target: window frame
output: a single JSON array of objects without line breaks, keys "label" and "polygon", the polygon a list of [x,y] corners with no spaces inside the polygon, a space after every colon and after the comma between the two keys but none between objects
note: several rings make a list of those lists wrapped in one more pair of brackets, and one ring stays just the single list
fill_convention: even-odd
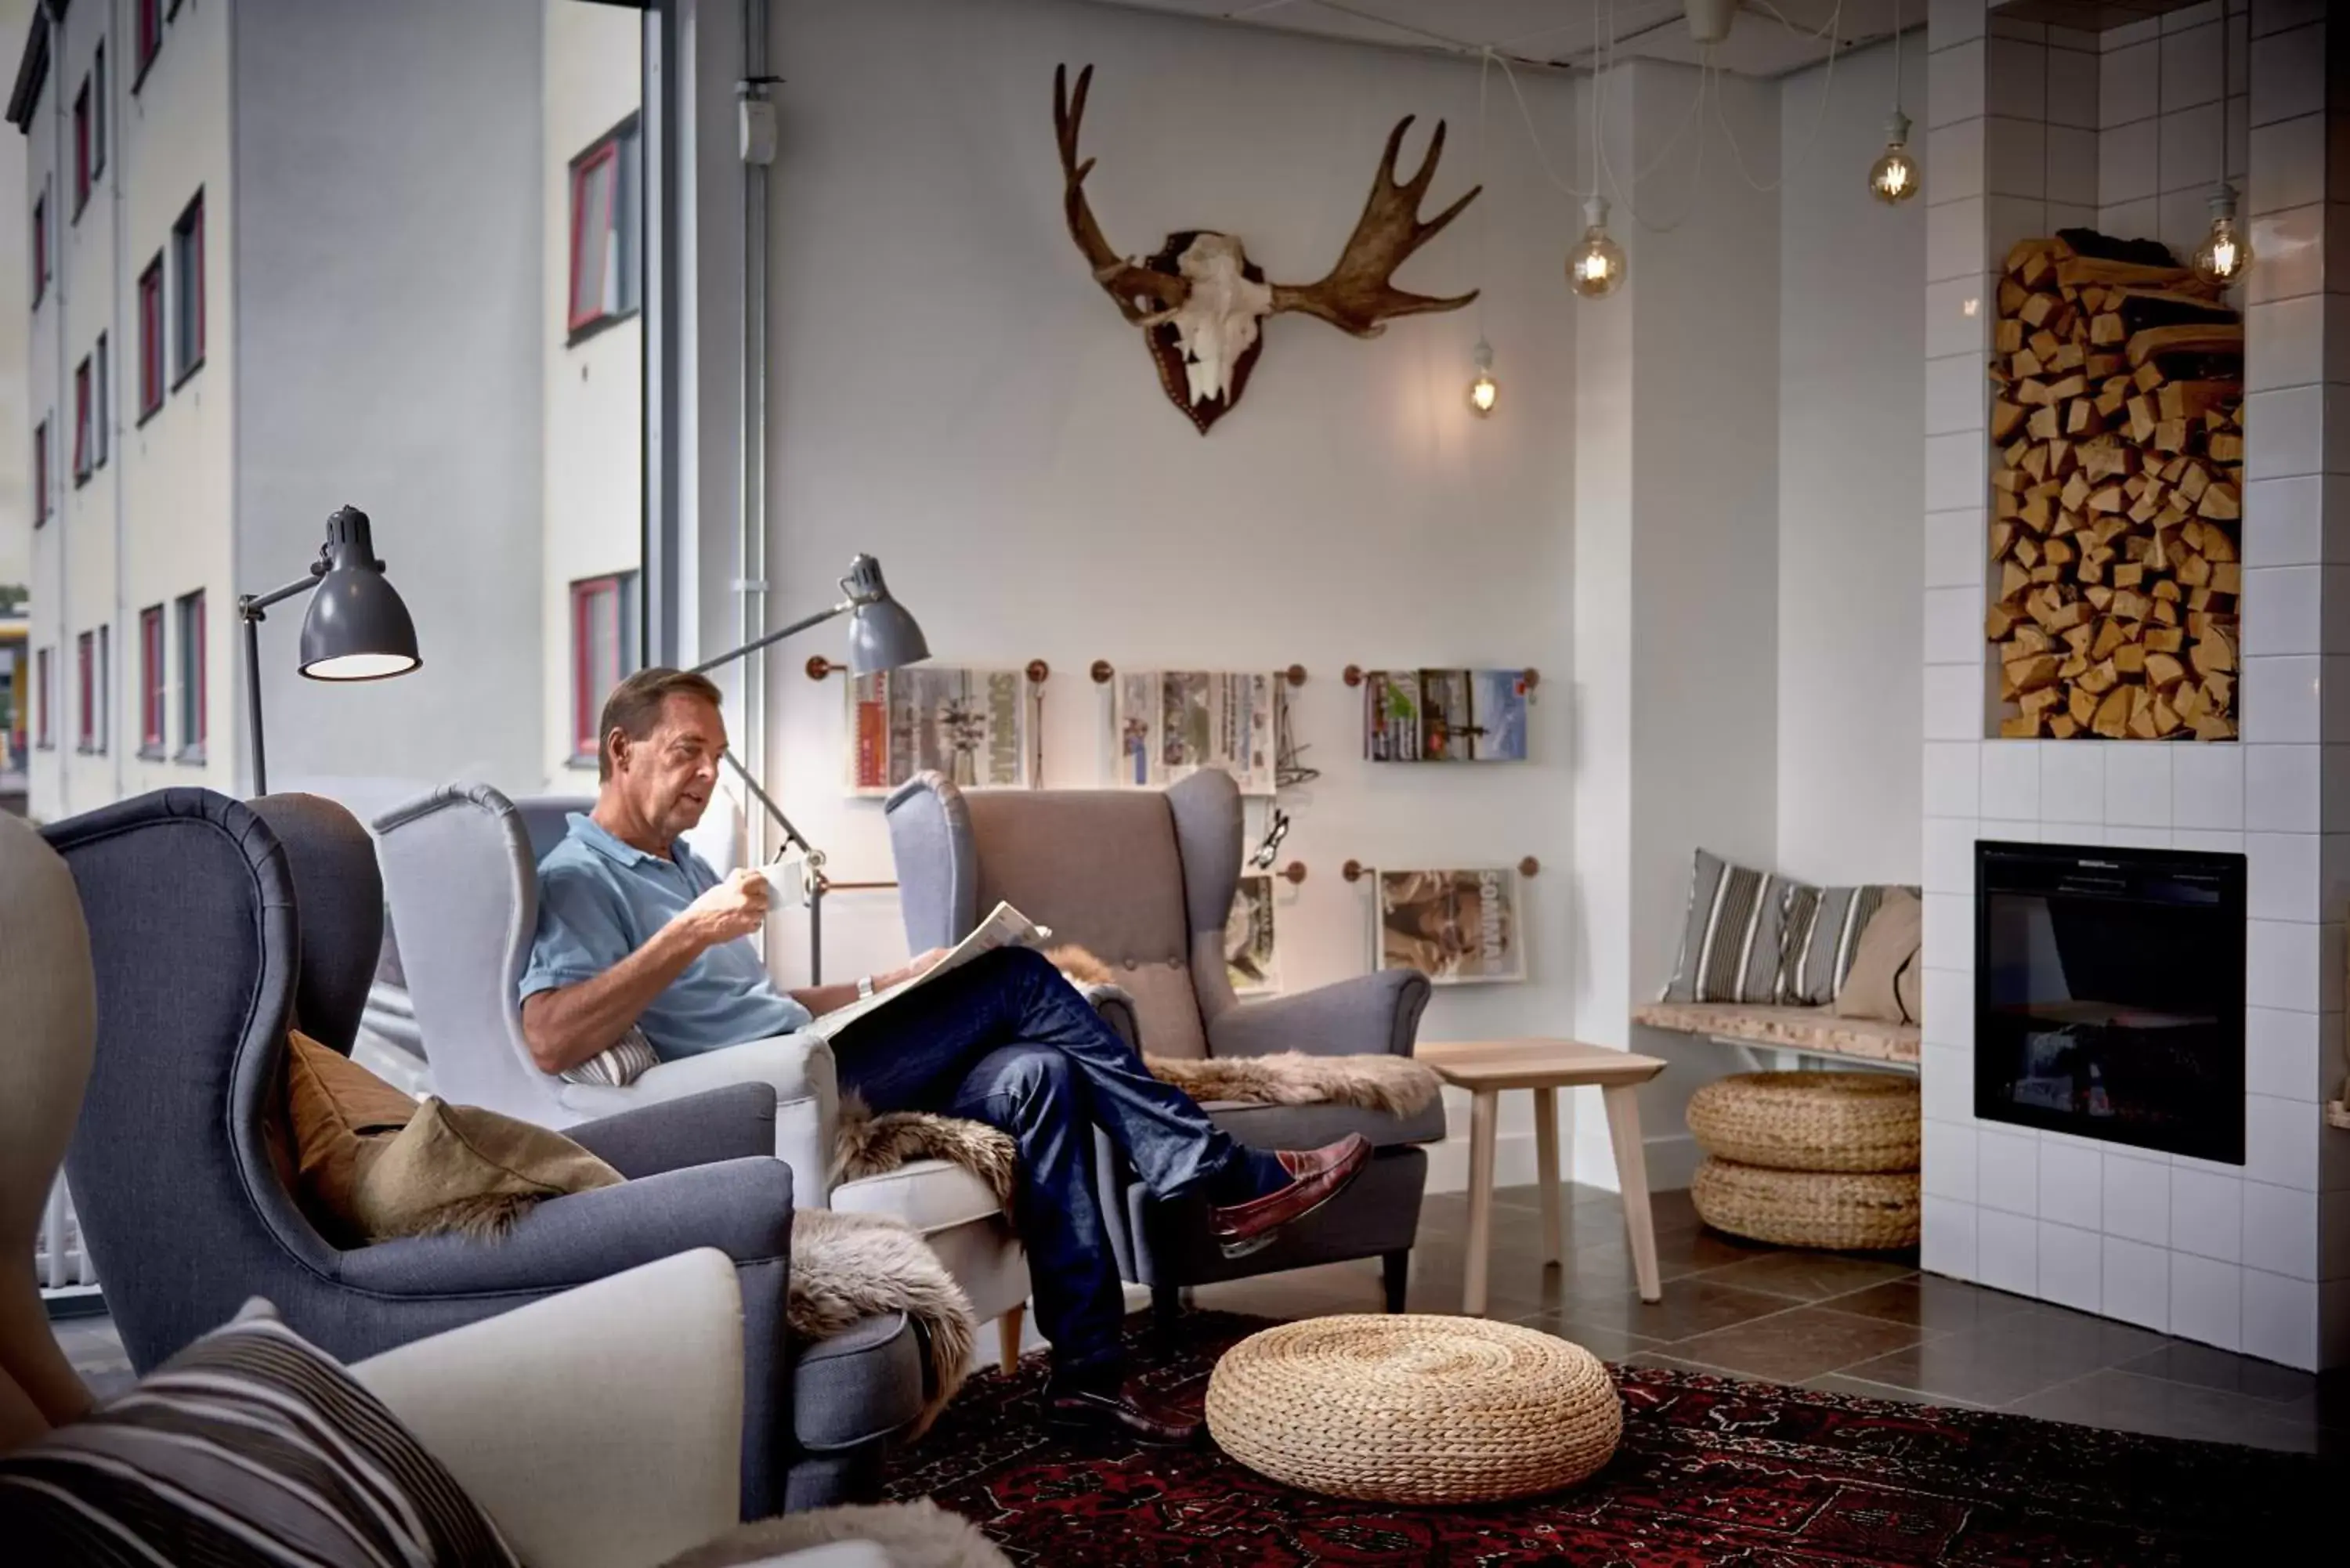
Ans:
[{"label": "window frame", "polygon": [[92,441],[91,472],[106,466],[110,452],[110,377],[109,361],[109,332],[101,331],[96,339],[88,362],[92,367],[91,437]]},{"label": "window frame", "polygon": [[56,703],[54,648],[45,647],[35,649],[35,678],[37,704],[37,721],[35,730],[35,748],[43,751],[56,751],[54,711]]},{"label": "window frame", "polygon": [[110,623],[101,622],[97,628],[97,729],[93,754],[106,755],[109,748],[111,729],[111,668]]},{"label": "window frame", "polygon": [[36,495],[35,527],[38,528],[49,522],[52,513],[49,465],[49,445],[50,418],[45,416],[34,428],[34,460],[33,481]]},{"label": "window frame", "polygon": [[85,630],[77,635],[76,645],[78,690],[76,749],[78,754],[92,754],[94,729],[94,683],[95,634],[90,630]]},{"label": "window frame", "polygon": [[74,408],[76,421],[74,438],[72,474],[76,489],[88,483],[91,472],[90,431],[92,417],[91,358],[87,356],[77,366],[74,372]]},{"label": "window frame", "polygon": [[162,0],[132,0],[134,43],[134,75],[131,90],[136,93],[140,90],[161,50],[164,28]]},{"label": "window frame", "polygon": [[92,151],[90,173],[93,186],[104,176],[109,154],[109,124],[105,43],[102,37],[95,46],[91,73],[86,79],[90,88],[92,115],[90,139]]},{"label": "window frame", "polygon": [[72,111],[74,147],[74,178],[75,192],[72,218],[77,223],[88,202],[93,182],[91,131],[91,80],[86,76],[76,95]]},{"label": "window frame", "polygon": [[172,367],[172,390],[175,391],[203,366],[205,352],[205,193],[201,188],[174,222],[171,230],[172,271],[177,288],[176,308],[167,312],[173,354],[178,362]]},{"label": "window frame", "polygon": [[51,261],[48,227],[49,181],[45,176],[39,192],[35,196],[31,218],[32,267],[33,274],[31,305],[37,309],[46,297],[51,273]]},{"label": "window frame", "polygon": [[140,694],[141,735],[139,754],[141,758],[161,759],[165,753],[167,727],[164,631],[164,607],[159,603],[140,611],[141,677]]},{"label": "window frame", "polygon": [[[598,137],[571,161],[568,171],[567,257],[566,312],[567,346],[575,345],[642,312],[643,299],[642,141],[641,115],[634,112]],[[619,279],[615,305],[608,309],[601,301],[612,291],[609,274],[600,273],[597,305],[583,311],[580,303],[580,286],[587,252],[582,231],[588,208],[581,197],[590,177],[606,175],[609,188],[605,209],[606,230]]]},{"label": "window frame", "polygon": [[168,317],[165,289],[164,255],[160,250],[138,279],[140,319],[140,410],[137,422],[142,424],[163,408],[168,394],[166,334]]},{"label": "window frame", "polygon": [[[629,569],[572,581],[569,585],[572,686],[572,763],[582,764],[598,761],[602,739],[599,725],[603,701],[610,688],[637,667],[639,633],[637,597],[640,592],[641,570]],[[593,642],[589,636],[589,618],[599,601],[608,597],[616,668],[608,679],[589,668]]]},{"label": "window frame", "polygon": [[175,600],[177,635],[180,645],[180,698],[181,742],[175,755],[177,761],[200,764],[204,762],[208,731],[207,695],[205,686],[207,655],[205,643],[206,590],[198,589]]}]

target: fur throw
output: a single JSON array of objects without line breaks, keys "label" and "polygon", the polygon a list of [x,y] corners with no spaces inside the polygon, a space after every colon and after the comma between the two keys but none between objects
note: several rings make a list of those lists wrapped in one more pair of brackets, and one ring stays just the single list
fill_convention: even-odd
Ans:
[{"label": "fur throw", "polygon": [[762,1563],[785,1552],[843,1541],[868,1541],[882,1548],[896,1568],[1011,1568],[1010,1561],[975,1526],[926,1499],[904,1504],[836,1507],[791,1513],[746,1524],[671,1560],[664,1568],[725,1568]]},{"label": "fur throw", "polygon": [[796,1210],[794,1216],[787,1323],[801,1338],[818,1342],[840,1334],[863,1318],[895,1312],[905,1312],[921,1329],[929,1363],[931,1398],[909,1438],[925,1432],[959,1387],[970,1366],[977,1325],[972,1303],[931,1250],[911,1228],[887,1217],[824,1210]]},{"label": "fur throw", "polygon": [[831,1177],[833,1184],[883,1174],[920,1160],[939,1160],[961,1167],[976,1177],[1007,1206],[1014,1189],[1017,1155],[1012,1138],[990,1126],[925,1112],[895,1112],[876,1116],[853,1091],[842,1096],[836,1130]]}]

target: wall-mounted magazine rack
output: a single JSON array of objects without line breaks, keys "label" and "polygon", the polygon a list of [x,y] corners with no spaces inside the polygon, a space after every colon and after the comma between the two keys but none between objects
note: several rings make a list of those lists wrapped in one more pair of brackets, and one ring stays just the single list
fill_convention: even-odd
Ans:
[{"label": "wall-mounted magazine rack", "polygon": [[[1116,668],[1107,659],[1096,659],[1091,664],[1088,671],[1094,683],[1107,685],[1116,677]],[[1276,672],[1292,688],[1302,686],[1307,679],[1307,672],[1302,664],[1294,663]]]},{"label": "wall-mounted magazine rack", "polygon": [[[1342,865],[1340,874],[1347,882],[1354,883],[1373,873],[1374,868],[1350,858]],[[1529,878],[1535,877],[1541,869],[1539,859],[1529,855],[1518,861],[1515,867],[1520,877]]]}]

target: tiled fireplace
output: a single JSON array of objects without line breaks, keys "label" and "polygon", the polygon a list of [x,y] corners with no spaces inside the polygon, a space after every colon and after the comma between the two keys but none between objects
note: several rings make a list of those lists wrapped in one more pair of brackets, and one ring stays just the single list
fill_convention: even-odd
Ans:
[{"label": "tiled fireplace", "polygon": [[[2100,34],[2016,22],[1979,0],[1933,0],[1929,40],[1925,671],[1924,1264],[1928,1269],[2301,1367],[2350,1364],[2350,1131],[2327,1127],[2322,1106],[2343,1089],[2345,931],[2350,888],[2350,120],[2326,102],[2350,103],[2350,37],[2310,0],[2216,1]],[[2241,742],[1992,739],[1983,654],[1988,455],[1984,389],[1994,270],[2012,242],[2085,223],[2190,248],[2223,130],[2259,259],[2241,301],[2247,321]],[[2209,1083],[2242,1144],[2116,1137],[2111,1091],[2093,1126],[2089,1075],[2044,1025],[2020,1030],[1979,1010],[1978,946],[1983,843],[2070,847],[2076,861],[2173,856],[2210,867],[2241,861],[2240,938],[2199,936],[2205,971],[2241,974],[2240,1032],[2217,1024],[2206,1044],[2240,1041],[2241,1088],[2221,1069]],[[2217,1018],[2213,1006],[2122,967],[2098,973],[2097,987],[2139,985],[2135,1017]],[[2043,1115],[1984,1113],[1983,1086],[2018,1084]],[[2221,26],[2231,26],[2232,82],[2216,67]]]}]

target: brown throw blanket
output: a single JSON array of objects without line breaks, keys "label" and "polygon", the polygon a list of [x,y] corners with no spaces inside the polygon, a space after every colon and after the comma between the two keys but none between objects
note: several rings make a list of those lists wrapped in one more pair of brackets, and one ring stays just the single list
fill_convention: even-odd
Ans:
[{"label": "brown throw blanket", "polygon": [[915,1231],[889,1217],[804,1208],[795,1210],[787,1320],[790,1330],[806,1341],[821,1341],[838,1334],[863,1318],[903,1311],[922,1328],[931,1395],[910,1438],[926,1431],[957,1390],[969,1368],[977,1327],[974,1311],[966,1294]]}]

